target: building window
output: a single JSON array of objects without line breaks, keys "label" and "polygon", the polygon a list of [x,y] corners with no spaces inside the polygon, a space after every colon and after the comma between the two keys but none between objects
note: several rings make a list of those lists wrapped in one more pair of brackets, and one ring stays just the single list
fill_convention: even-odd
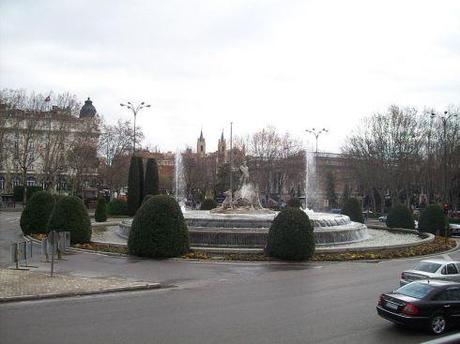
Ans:
[{"label": "building window", "polygon": [[13,177],[12,181],[12,185],[13,187],[18,186],[21,184],[20,181],[20,179],[16,176],[14,177]]},{"label": "building window", "polygon": [[34,186],[35,184],[35,178],[30,176],[26,178],[28,179],[27,180],[26,182],[28,187],[30,186]]},{"label": "building window", "polygon": [[0,176],[0,190],[4,190],[5,186],[5,180],[3,176]]}]

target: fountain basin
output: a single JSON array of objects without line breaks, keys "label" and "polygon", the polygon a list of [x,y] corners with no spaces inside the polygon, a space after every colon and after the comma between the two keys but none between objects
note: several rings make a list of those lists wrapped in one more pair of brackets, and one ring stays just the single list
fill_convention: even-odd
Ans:
[{"label": "fountain basin", "polygon": [[[266,246],[269,229],[277,213],[239,213],[235,214],[221,213],[213,213],[209,211],[188,211],[183,214],[189,230],[191,245],[197,247],[231,247],[254,248],[262,248]],[[358,242],[366,240],[370,238],[367,227],[363,224],[350,221],[348,216],[338,214],[312,213],[308,214],[314,230],[315,243],[319,246],[324,245],[339,245]],[[131,220],[123,220],[119,226],[119,235],[125,238],[129,237],[129,232],[131,225]]]}]

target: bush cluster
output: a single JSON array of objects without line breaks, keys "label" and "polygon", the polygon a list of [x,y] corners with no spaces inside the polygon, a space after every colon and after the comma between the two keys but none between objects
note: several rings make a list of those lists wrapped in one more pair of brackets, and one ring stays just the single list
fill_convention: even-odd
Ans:
[{"label": "bush cluster", "polygon": [[50,217],[48,225],[48,230],[63,231],[71,231],[71,244],[89,242],[91,238],[91,224],[87,210],[80,198],[73,196],[66,196],[60,198],[56,203],[53,211]]},{"label": "bush cluster", "polygon": [[104,197],[99,197],[96,204],[95,217],[95,221],[98,222],[106,222],[107,218],[107,208],[106,201]]},{"label": "bush cluster", "polygon": [[214,199],[206,198],[205,198],[201,204],[200,210],[210,210],[215,208],[219,205],[217,203]]},{"label": "bush cluster", "polygon": [[107,213],[110,215],[128,215],[127,201],[117,199],[113,199],[108,203],[107,208]]},{"label": "bush cluster", "polygon": [[20,221],[20,225],[22,230],[25,235],[28,235],[34,233],[48,233],[48,224],[49,218],[53,210],[55,202],[55,198],[49,192],[43,191],[39,191],[34,193],[27,203],[21,215]]},{"label": "bush cluster", "polygon": [[425,208],[421,215],[419,222],[418,229],[425,232],[429,232],[433,234],[440,235],[444,235],[447,224],[446,217],[443,212],[442,208],[438,205],[430,205]]},{"label": "bush cluster", "polygon": [[350,198],[345,201],[345,202],[341,210],[341,213],[350,217],[350,220],[356,222],[364,223],[364,218],[362,212],[361,204],[360,201],[354,198]]},{"label": "bush cluster", "polygon": [[297,261],[309,259],[313,255],[315,248],[315,243],[313,229],[309,219],[305,212],[297,208],[289,207],[284,209],[277,215],[272,224],[269,231],[266,252],[268,256],[274,257],[285,260],[295,260]]},{"label": "bush cluster", "polygon": [[413,215],[409,208],[403,205],[399,204],[391,208],[386,220],[386,225],[391,228],[400,228],[413,229],[415,228]]},{"label": "bush cluster", "polygon": [[134,217],[128,240],[128,250],[129,254],[143,257],[164,258],[180,256],[189,250],[189,239],[188,230],[181,210],[177,202],[171,197],[164,195],[155,195],[150,198],[141,206]]}]

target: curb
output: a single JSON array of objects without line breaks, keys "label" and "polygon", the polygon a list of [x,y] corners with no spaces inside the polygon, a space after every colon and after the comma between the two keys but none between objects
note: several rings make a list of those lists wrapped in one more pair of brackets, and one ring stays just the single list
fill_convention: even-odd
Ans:
[{"label": "curb", "polygon": [[18,302],[25,301],[41,300],[48,299],[52,299],[70,297],[75,297],[82,296],[103,294],[123,292],[147,290],[158,289],[162,288],[161,283],[149,283],[149,284],[117,288],[113,288],[102,290],[89,291],[71,292],[66,292],[50,294],[38,295],[29,295],[6,297],[0,298],[0,303]]}]

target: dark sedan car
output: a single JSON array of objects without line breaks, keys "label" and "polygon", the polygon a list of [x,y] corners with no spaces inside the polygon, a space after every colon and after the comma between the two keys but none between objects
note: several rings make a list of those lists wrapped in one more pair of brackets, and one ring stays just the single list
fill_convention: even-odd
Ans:
[{"label": "dark sedan car", "polygon": [[451,281],[431,280],[420,280],[408,284],[390,293],[382,294],[378,302],[377,309],[378,314],[382,317],[397,324],[427,329],[436,334],[443,334],[447,328],[460,325],[460,283]]}]

